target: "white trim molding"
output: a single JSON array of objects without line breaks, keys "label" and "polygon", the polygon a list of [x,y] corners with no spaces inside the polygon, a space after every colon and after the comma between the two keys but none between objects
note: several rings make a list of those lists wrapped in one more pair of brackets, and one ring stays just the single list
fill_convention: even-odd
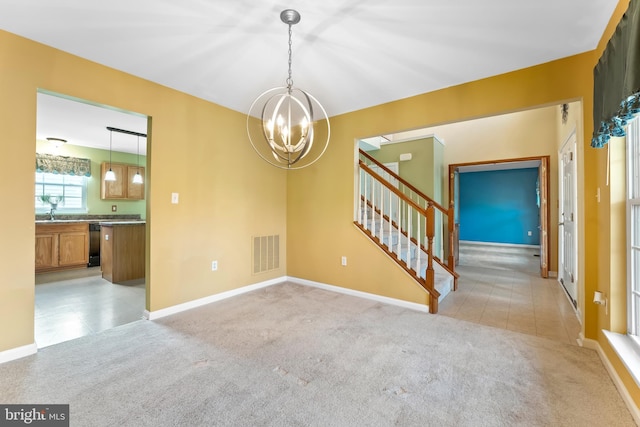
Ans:
[{"label": "white trim molding", "polygon": [[378,295],[346,288],[308,280],[294,277],[287,277],[287,281],[298,284],[313,287],[357,297],[371,300],[379,302],[398,306],[422,312],[429,313],[429,306],[421,304],[397,299]]},{"label": "white trim molding", "polygon": [[19,347],[14,348],[0,352],[0,364],[4,363],[21,358],[37,353],[37,346],[35,342],[34,343]]},{"label": "white trim molding", "polygon": [[[624,402],[631,414],[636,424],[640,426],[640,409],[636,405],[628,390],[627,389],[600,345],[598,341],[584,338],[581,333],[582,342],[582,346],[589,349],[595,350],[599,356],[609,375],[620,394]],[[609,331],[603,331],[608,338]]]},{"label": "white trim molding", "polygon": [[285,282],[287,279],[285,275],[281,277],[250,285],[213,295],[172,306],[162,309],[150,312],[146,310],[144,312],[144,317],[148,320],[154,320],[195,308],[239,295],[259,289]]}]

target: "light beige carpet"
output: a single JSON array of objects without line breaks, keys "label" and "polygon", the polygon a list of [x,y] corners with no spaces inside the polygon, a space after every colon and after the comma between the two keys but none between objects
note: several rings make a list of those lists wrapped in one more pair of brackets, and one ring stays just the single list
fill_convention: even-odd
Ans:
[{"label": "light beige carpet", "polygon": [[632,426],[634,422],[595,352],[570,345],[436,315],[431,315],[300,285],[281,284],[155,321],[139,321],[98,334],[45,348],[36,355],[0,365],[0,403],[70,403],[72,426],[513,426]]}]

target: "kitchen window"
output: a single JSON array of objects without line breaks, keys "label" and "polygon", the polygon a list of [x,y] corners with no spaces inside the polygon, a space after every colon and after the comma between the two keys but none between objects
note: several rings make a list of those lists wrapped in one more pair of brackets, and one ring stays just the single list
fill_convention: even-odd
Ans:
[{"label": "kitchen window", "polygon": [[50,210],[50,205],[41,200],[41,196],[45,195],[52,196],[62,196],[62,200],[58,205],[56,209],[57,213],[87,213],[87,176],[82,176],[40,172],[35,172],[35,205],[36,213],[48,213]]}]

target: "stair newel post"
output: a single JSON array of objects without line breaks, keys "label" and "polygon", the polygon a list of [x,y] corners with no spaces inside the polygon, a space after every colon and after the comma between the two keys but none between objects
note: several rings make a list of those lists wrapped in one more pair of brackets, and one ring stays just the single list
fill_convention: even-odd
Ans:
[{"label": "stair newel post", "polygon": [[[454,249],[455,241],[454,236],[455,230],[454,205],[452,200],[448,210],[448,236],[449,244],[448,265],[449,269],[453,272],[455,272],[455,256]],[[454,279],[453,290],[456,291],[457,289],[457,278],[454,274]]]},{"label": "stair newel post", "polygon": [[[426,210],[426,223],[427,245],[427,260],[426,281],[426,285],[429,290],[434,290],[435,278],[435,273],[433,267],[433,242],[435,234],[435,208],[430,202]],[[437,313],[438,309],[438,298],[431,293],[430,292],[429,303],[429,312],[433,314]]]}]

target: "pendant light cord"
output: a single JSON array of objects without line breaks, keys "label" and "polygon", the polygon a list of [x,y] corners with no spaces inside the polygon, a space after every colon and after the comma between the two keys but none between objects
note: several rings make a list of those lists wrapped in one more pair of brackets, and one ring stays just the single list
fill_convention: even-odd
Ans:
[{"label": "pendant light cord", "polygon": [[139,136],[137,136],[137,173],[140,174],[139,167]]}]

